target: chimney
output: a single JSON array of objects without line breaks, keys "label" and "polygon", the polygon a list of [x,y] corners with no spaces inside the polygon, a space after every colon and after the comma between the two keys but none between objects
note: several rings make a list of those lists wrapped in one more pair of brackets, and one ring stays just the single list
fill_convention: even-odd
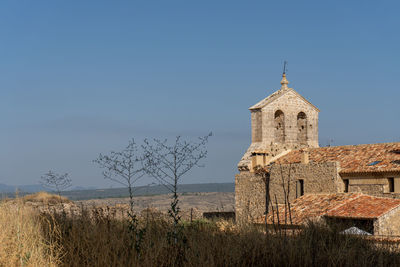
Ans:
[{"label": "chimney", "polygon": [[270,159],[271,158],[268,153],[267,153],[264,151],[254,151],[251,156],[251,159],[250,172],[254,172],[254,168],[257,166],[259,166],[264,167]]},{"label": "chimney", "polygon": [[305,149],[303,150],[301,150],[301,163],[304,164],[309,164],[309,151]]}]

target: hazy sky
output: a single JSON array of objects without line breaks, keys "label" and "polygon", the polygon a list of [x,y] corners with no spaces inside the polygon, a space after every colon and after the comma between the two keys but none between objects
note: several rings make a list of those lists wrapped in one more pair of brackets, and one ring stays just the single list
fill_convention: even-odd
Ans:
[{"label": "hazy sky", "polygon": [[320,109],[319,131],[321,145],[326,145],[331,138],[334,145],[400,141],[399,104],[400,22],[398,1],[199,1],[11,1],[0,1],[0,183],[15,184],[35,184],[47,170],[70,173],[74,185],[107,187],[116,185],[103,179],[100,170],[92,161],[100,153],[122,149],[133,136],[138,142],[145,137],[173,138],[176,134],[191,138],[213,131],[214,135],[210,140],[206,167],[191,172],[184,179],[184,183],[233,182],[237,164],[250,142],[250,106],[279,89],[283,60],[289,60],[288,80],[291,86]]}]

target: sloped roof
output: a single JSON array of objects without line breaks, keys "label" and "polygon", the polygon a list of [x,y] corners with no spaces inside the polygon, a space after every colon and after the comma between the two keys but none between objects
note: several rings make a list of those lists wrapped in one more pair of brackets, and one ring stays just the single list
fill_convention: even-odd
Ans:
[{"label": "sloped roof", "polygon": [[[361,193],[336,193],[332,194],[307,194],[294,200],[291,204],[290,211],[293,225],[300,225],[305,223],[309,220],[313,220],[322,216],[341,218],[358,219],[375,219],[387,213],[395,208],[400,206],[400,199],[396,199],[376,197],[365,195]],[[285,207],[281,205],[278,209],[280,225],[285,223]],[[267,219],[268,223],[277,222],[277,213],[275,209],[274,213],[269,212]],[[286,224],[290,224],[289,213],[287,208],[286,215]]]},{"label": "sloped roof", "polygon": [[270,103],[276,100],[282,96],[289,92],[292,92],[315,109],[319,112],[319,109],[301,95],[292,88],[289,88],[285,89],[280,89],[262,100],[256,104],[250,107],[249,109],[252,110],[256,109],[260,109],[264,107]]},{"label": "sloped roof", "polygon": [[[300,197],[294,200],[291,204],[290,212],[292,220],[292,224],[297,225],[304,224],[308,220],[319,217],[323,215],[332,209],[348,201],[358,197],[362,194],[360,193],[335,193],[331,194],[307,194]],[[278,209],[280,223],[284,225],[285,217],[285,207],[281,205]],[[273,223],[273,215],[271,210],[268,215],[267,220],[269,223]],[[287,209],[286,216],[287,224],[290,224],[289,215]],[[274,220],[277,224],[277,213],[278,212],[274,211]]]},{"label": "sloped roof", "polygon": [[[313,162],[321,162],[336,161],[340,162],[340,166],[341,168],[340,173],[357,173],[380,172],[400,172],[400,142],[395,143],[366,144],[360,145],[336,146],[332,147],[310,148],[308,150],[309,156],[309,160]],[[305,153],[300,150],[295,150],[279,158],[275,162],[280,164],[299,163],[301,162],[301,154]]]},{"label": "sloped roof", "polygon": [[375,197],[367,195],[362,195],[357,198],[351,200],[338,207],[327,212],[325,216],[331,217],[342,218],[373,219],[377,218],[397,207],[400,206],[400,199],[396,199]]}]

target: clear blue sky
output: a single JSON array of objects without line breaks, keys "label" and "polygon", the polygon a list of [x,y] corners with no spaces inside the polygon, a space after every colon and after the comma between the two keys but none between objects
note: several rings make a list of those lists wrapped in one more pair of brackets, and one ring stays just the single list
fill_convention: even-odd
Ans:
[{"label": "clear blue sky", "polygon": [[192,138],[213,130],[206,167],[189,173],[184,179],[184,183],[233,182],[237,163],[250,143],[250,116],[249,107],[279,88],[283,60],[289,60],[288,78],[292,87],[320,108],[320,143],[325,146],[330,138],[335,145],[400,141],[399,104],[400,25],[398,1],[115,1],[10,1],[0,1],[0,183],[15,184],[36,184],[41,175],[50,169],[59,172],[70,172],[74,185],[108,187],[113,184],[104,180],[98,167],[91,161],[100,153],[123,148],[131,137],[135,137],[138,141],[145,137],[171,138],[178,134]]}]

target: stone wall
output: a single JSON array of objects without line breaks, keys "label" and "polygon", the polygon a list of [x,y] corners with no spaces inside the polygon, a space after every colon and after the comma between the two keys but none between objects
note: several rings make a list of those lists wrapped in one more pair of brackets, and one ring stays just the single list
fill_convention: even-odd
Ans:
[{"label": "stone wall", "polygon": [[262,143],[268,144],[275,141],[275,115],[276,111],[280,110],[283,112],[285,121],[284,120],[285,144],[300,144],[298,137],[298,116],[302,111],[307,117],[307,128],[303,131],[307,133],[307,144],[311,147],[318,147],[318,111],[311,105],[302,99],[292,91],[288,91],[287,93],[281,96],[281,97],[262,108]]},{"label": "stone wall", "polygon": [[374,235],[400,235],[400,207],[397,207],[374,221]]},{"label": "stone wall", "polygon": [[261,142],[262,140],[262,115],[261,110],[252,110],[251,113],[251,120],[252,138],[252,142]]},{"label": "stone wall", "polygon": [[[343,183],[338,174],[338,164],[335,162],[327,162],[325,163],[293,164],[273,165],[270,169],[270,193],[271,201],[275,204],[275,196],[278,204],[285,204],[285,194],[282,185],[282,177],[284,182],[286,192],[288,192],[288,183],[289,185],[289,199],[292,201],[299,196],[297,181],[304,180],[304,194],[323,193],[334,193],[343,191]],[[263,215],[265,210],[265,184],[261,177],[252,172],[244,171],[236,175],[235,184],[235,195],[236,217],[237,221],[241,222],[245,221],[250,222],[260,219]]]},{"label": "stone wall", "polygon": [[[342,175],[343,179],[349,179],[349,192],[359,192],[370,195],[381,197],[385,197],[400,198],[400,173],[381,172],[383,173],[365,174]],[[390,192],[389,183],[388,178],[394,178],[394,192]]]},{"label": "stone wall", "polygon": [[[338,163],[334,162],[316,163],[312,163],[305,164],[297,163],[295,164],[273,165],[270,170],[271,177],[270,182],[270,191],[271,197],[275,201],[275,194],[278,204],[285,204],[285,192],[283,191],[289,192],[289,199],[291,201],[300,196],[298,181],[303,179],[304,194],[331,193],[342,192],[343,183],[338,174]],[[287,186],[289,181],[290,183],[289,191]],[[285,189],[283,189],[282,183],[285,183]]]},{"label": "stone wall", "polygon": [[269,157],[273,157],[285,151],[310,147],[319,147],[318,140],[318,110],[311,104],[305,100],[292,89],[278,90],[275,94],[280,94],[280,96],[261,108],[255,109],[251,109],[251,122],[252,142],[250,146],[243,156],[238,165],[239,171],[247,170],[250,162],[250,155],[256,150],[262,150],[267,152]]},{"label": "stone wall", "polygon": [[260,176],[257,175],[248,171],[243,171],[235,176],[235,206],[236,220],[238,223],[249,222],[253,222],[263,215],[265,210],[265,184]]}]

